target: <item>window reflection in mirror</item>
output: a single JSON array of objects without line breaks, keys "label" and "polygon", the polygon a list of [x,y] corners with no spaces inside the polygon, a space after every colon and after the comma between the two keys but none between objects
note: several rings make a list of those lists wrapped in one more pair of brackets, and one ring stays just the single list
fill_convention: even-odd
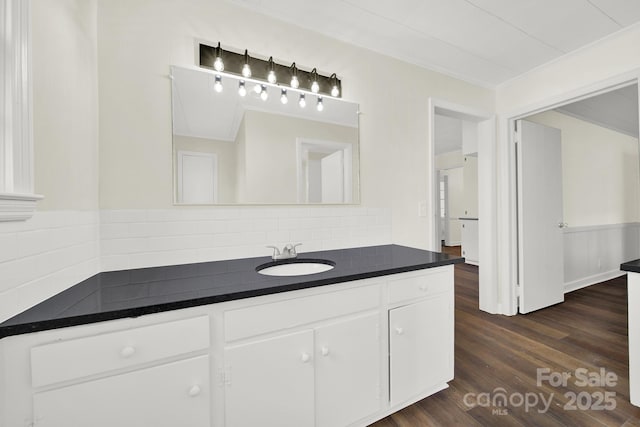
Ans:
[{"label": "window reflection in mirror", "polygon": [[255,90],[253,82],[245,82],[246,94],[243,98],[238,92],[241,78],[222,74],[222,92],[214,91],[215,73],[207,70],[172,67],[173,145],[175,202],[180,204],[280,204],[359,203],[359,157],[358,104],[324,96],[322,112],[316,108],[316,95],[306,93],[306,106],[301,108],[298,101],[301,94],[287,87],[287,104],[282,104],[282,87],[268,86],[269,96],[265,102]]}]

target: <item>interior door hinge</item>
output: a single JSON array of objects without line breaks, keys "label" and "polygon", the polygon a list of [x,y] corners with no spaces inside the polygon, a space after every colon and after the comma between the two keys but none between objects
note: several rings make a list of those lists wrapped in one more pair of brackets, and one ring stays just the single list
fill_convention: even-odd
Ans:
[{"label": "interior door hinge", "polygon": [[228,367],[224,369],[220,369],[218,375],[218,381],[220,386],[227,386],[231,385],[231,369],[232,368]]}]

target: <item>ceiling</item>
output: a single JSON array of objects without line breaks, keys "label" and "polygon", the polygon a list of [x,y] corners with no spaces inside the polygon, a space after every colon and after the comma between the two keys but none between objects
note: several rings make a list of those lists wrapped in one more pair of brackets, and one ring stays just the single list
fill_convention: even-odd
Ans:
[{"label": "ceiling", "polygon": [[357,0],[227,0],[233,3],[342,41],[484,86],[492,87],[640,21],[640,1],[635,0]]},{"label": "ceiling", "polygon": [[637,138],[639,134],[638,97],[638,87],[635,83],[634,85],[629,86],[576,102],[554,109],[557,111],[594,124]]}]

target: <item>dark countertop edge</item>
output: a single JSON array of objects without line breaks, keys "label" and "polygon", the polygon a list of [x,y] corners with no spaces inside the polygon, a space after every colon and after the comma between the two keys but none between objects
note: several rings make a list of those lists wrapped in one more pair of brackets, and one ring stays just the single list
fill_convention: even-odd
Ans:
[{"label": "dark countertop edge", "polygon": [[175,310],[236,300],[244,299],[323,286],[396,274],[421,270],[455,264],[464,263],[465,259],[461,257],[451,259],[382,270],[374,270],[370,272],[323,279],[294,284],[290,284],[207,297],[197,298],[173,302],[93,314],[68,317],[64,318],[0,327],[0,339],[11,336],[75,326],[83,325],[118,319],[139,317],[143,315]]},{"label": "dark countertop edge", "polygon": [[634,260],[623,263],[620,266],[620,270],[628,272],[639,273],[640,273],[640,259],[636,259],[638,260]]}]

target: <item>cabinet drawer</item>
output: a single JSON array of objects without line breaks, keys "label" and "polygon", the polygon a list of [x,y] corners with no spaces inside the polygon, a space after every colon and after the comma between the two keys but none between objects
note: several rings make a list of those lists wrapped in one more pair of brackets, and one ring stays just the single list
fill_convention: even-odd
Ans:
[{"label": "cabinet drawer", "polygon": [[225,338],[227,342],[271,332],[307,324],[314,322],[358,312],[378,308],[380,303],[380,289],[378,284],[346,290],[304,297],[233,310],[225,312]]},{"label": "cabinet drawer", "polygon": [[209,348],[209,320],[208,315],[194,318],[91,336],[33,347],[31,351],[32,385],[37,387],[136,365]]},{"label": "cabinet drawer", "polygon": [[393,280],[388,281],[388,293],[389,303],[394,303],[423,297],[451,290],[453,290],[453,268],[445,268]]}]

